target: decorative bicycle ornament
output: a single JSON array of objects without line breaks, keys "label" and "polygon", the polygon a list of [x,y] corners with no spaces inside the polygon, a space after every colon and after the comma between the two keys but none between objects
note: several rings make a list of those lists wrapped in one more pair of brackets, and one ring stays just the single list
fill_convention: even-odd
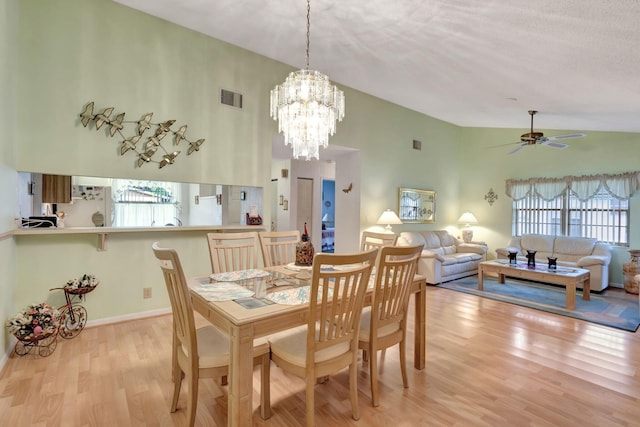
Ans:
[{"label": "decorative bicycle ornament", "polygon": [[55,349],[57,344],[56,340],[59,328],[61,315],[58,309],[52,307],[45,303],[30,305],[7,321],[6,326],[9,332],[13,334],[18,340],[14,349],[16,354],[23,355],[29,353],[36,348],[39,355],[45,357],[50,355]]}]

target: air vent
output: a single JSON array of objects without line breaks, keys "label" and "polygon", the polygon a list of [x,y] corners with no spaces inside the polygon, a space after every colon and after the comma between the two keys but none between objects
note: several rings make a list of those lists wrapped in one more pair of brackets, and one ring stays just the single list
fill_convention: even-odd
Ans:
[{"label": "air vent", "polygon": [[242,109],[243,105],[243,98],[242,94],[223,89],[221,89],[221,102],[222,104]]},{"label": "air vent", "polygon": [[417,140],[413,140],[413,149],[417,150],[421,150],[421,145],[422,145],[421,141]]}]

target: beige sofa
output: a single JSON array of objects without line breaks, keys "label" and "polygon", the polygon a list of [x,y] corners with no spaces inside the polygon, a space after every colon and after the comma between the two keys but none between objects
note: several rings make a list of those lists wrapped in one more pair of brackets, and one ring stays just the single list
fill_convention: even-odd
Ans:
[{"label": "beige sofa", "polygon": [[609,265],[611,261],[612,251],[610,245],[590,238],[537,235],[531,234],[511,238],[507,247],[496,249],[497,259],[508,259],[508,251],[518,251],[517,261],[527,262],[527,250],[536,250],[536,263],[543,265],[548,265],[548,257],[557,257],[557,265],[562,266],[582,268],[590,270],[590,290],[595,291],[605,290],[609,283]]},{"label": "beige sofa", "polygon": [[444,230],[424,231],[401,232],[396,245],[405,246],[423,244],[424,248],[418,263],[418,273],[426,277],[426,282],[430,284],[436,284],[476,274],[478,270],[478,264],[486,259],[487,246],[483,245],[470,243],[464,243]]}]

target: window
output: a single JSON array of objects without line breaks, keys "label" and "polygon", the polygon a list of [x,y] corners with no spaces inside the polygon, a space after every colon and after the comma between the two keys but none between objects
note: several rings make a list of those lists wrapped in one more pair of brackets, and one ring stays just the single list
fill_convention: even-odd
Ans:
[{"label": "window", "polygon": [[180,184],[171,182],[160,182],[113,179],[114,197],[113,227],[146,227],[172,225],[181,225],[180,216]]},{"label": "window", "polygon": [[628,246],[629,240],[629,199],[618,199],[602,188],[586,201],[581,201],[568,187],[561,195],[550,201],[545,200],[537,194],[528,196],[513,202],[513,235],[533,234],[560,235],[594,238],[615,245]]}]

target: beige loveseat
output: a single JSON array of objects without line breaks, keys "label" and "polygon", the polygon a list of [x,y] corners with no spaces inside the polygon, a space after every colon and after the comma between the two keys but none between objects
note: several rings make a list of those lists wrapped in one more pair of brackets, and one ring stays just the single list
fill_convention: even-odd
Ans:
[{"label": "beige loveseat", "polygon": [[537,235],[532,234],[511,238],[507,247],[496,249],[497,259],[508,259],[509,251],[518,251],[517,261],[527,262],[527,250],[535,250],[536,263],[543,265],[548,265],[548,257],[557,257],[557,265],[562,266],[582,268],[590,270],[590,290],[595,291],[600,291],[608,287],[609,279],[609,265],[611,261],[612,251],[608,244],[589,238]]},{"label": "beige loveseat", "polygon": [[470,243],[464,243],[444,230],[424,231],[401,232],[396,245],[405,246],[423,244],[424,248],[418,263],[418,273],[426,277],[426,282],[430,284],[436,284],[476,274],[478,270],[478,264],[486,259],[487,246],[483,245]]}]

